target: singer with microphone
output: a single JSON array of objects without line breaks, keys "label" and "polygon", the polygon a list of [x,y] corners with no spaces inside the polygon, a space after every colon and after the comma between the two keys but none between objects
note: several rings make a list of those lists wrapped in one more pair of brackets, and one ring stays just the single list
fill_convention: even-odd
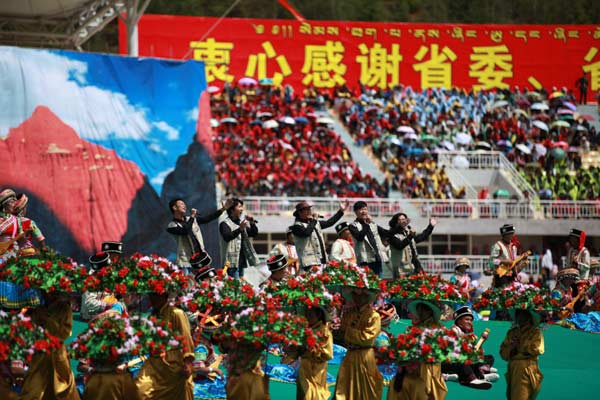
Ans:
[{"label": "singer with microphone", "polygon": [[208,223],[218,218],[231,204],[231,199],[222,202],[222,207],[205,216],[198,216],[195,208],[191,209],[190,216],[186,216],[187,207],[183,199],[179,198],[174,198],[169,203],[169,208],[173,216],[172,220],[168,225],[167,232],[174,236],[177,242],[177,253],[176,264],[183,268],[189,273],[192,266],[194,254],[199,254],[204,251],[204,243],[200,225]]},{"label": "singer with microphone", "polygon": [[328,261],[326,249],[322,231],[336,224],[342,217],[349,206],[348,200],[340,201],[340,208],[333,216],[326,220],[322,219],[318,213],[312,212],[312,205],[305,201],[298,203],[293,214],[296,219],[291,227],[295,240],[300,266],[303,271],[307,271],[316,265],[325,265]]},{"label": "singer with microphone", "polygon": [[437,222],[434,218],[430,219],[429,224],[425,230],[418,234],[412,228],[409,224],[410,220],[405,213],[398,213],[393,216],[389,222],[389,226],[394,233],[390,238],[391,258],[390,263],[392,270],[392,276],[394,279],[404,275],[423,272],[423,269],[419,259],[416,244],[426,240],[431,234]]},{"label": "singer with microphone", "polygon": [[237,198],[233,198],[230,205],[227,209],[227,218],[220,223],[219,228],[221,239],[221,260],[229,264],[228,273],[231,277],[238,278],[243,277],[244,269],[248,267],[253,267],[259,264],[258,256],[253,246],[253,238],[259,234],[256,220],[251,215],[243,215],[244,207],[243,201]]}]

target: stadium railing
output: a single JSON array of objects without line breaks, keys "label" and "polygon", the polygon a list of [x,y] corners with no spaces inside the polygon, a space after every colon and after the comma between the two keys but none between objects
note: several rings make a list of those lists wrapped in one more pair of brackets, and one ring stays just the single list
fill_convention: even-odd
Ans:
[{"label": "stadium railing", "polygon": [[[471,199],[449,200],[372,198],[350,198],[351,203],[361,200],[367,202],[371,214],[376,217],[389,217],[399,212],[406,212],[412,214],[416,210],[420,217],[425,218],[434,217],[460,219],[511,219],[542,220],[563,219],[586,220],[600,218],[600,201],[577,201],[547,200],[534,202],[538,206],[533,208],[533,201],[519,201],[504,199],[491,199],[485,200]],[[319,213],[333,214],[338,210],[341,199],[317,197],[274,197],[252,196],[243,198],[246,211],[253,215],[292,216],[295,204],[301,201],[310,201]],[[540,211],[535,211],[537,207]]]}]

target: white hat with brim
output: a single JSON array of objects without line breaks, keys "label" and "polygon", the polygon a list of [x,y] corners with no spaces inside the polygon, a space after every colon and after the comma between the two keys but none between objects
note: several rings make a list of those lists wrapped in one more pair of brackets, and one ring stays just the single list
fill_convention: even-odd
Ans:
[{"label": "white hat with brim", "polygon": [[427,306],[431,308],[433,311],[433,316],[436,321],[439,321],[441,316],[441,308],[437,305],[429,301],[425,300],[412,300],[408,305],[408,309],[411,314],[415,316],[419,316],[418,315],[416,308],[418,304],[422,304]]}]

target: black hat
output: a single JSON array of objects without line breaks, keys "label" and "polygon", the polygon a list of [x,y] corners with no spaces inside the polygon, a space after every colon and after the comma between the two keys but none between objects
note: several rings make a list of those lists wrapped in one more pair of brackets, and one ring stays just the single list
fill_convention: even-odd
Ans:
[{"label": "black hat", "polygon": [[290,227],[287,227],[285,234],[286,232],[286,235],[293,234],[292,227],[293,226],[288,226]]},{"label": "black hat", "polygon": [[209,265],[212,261],[211,257],[209,256],[207,252],[202,251],[198,253],[194,253],[190,259],[190,263],[193,269],[194,268],[199,268],[204,267]]},{"label": "black hat", "polygon": [[504,225],[500,227],[500,234],[503,236],[508,234],[515,233],[515,229],[514,225],[510,224],[504,224]]},{"label": "black hat", "polygon": [[469,306],[463,306],[456,310],[453,315],[454,319],[455,322],[461,318],[465,316],[469,316],[473,317],[473,313]]},{"label": "black hat", "polygon": [[574,236],[572,237],[580,238],[582,233],[582,231],[577,229],[574,229],[574,228],[570,230],[569,236]]},{"label": "black hat", "polygon": [[284,255],[280,254],[281,255],[277,255],[270,257],[267,261],[267,265],[270,272],[275,272],[280,270],[286,267],[288,264],[287,258]]},{"label": "black hat", "polygon": [[296,204],[294,213],[293,214],[294,217],[298,217],[300,211],[304,209],[311,208],[312,206],[309,202],[305,201],[299,202],[301,203]]},{"label": "black hat", "polygon": [[89,256],[89,261],[93,270],[98,270],[111,264],[110,255],[106,252],[100,252],[90,257]]},{"label": "black hat", "polygon": [[214,268],[208,265],[198,269],[198,271],[194,277],[196,281],[200,281],[206,278],[212,278],[216,276],[216,273]]},{"label": "black hat", "polygon": [[122,254],[123,252],[123,243],[121,242],[112,241],[102,242],[101,249],[103,252],[112,253]]},{"label": "black hat", "polygon": [[349,229],[349,224],[346,222],[342,222],[338,224],[335,227],[336,232],[338,235],[339,236],[344,230]]},{"label": "black hat", "polygon": [[360,200],[356,202],[355,202],[353,206],[353,209],[355,212],[363,208],[368,207],[367,203],[364,201]]}]

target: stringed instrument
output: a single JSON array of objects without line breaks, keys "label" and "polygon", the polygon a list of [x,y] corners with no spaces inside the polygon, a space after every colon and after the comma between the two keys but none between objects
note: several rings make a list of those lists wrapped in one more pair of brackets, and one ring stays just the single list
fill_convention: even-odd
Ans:
[{"label": "stringed instrument", "polygon": [[21,233],[5,242],[0,242],[0,256],[6,253],[11,246],[16,242],[24,237],[26,232],[21,232]]},{"label": "stringed instrument", "polygon": [[497,267],[496,272],[499,277],[503,277],[511,271],[515,270],[518,265],[523,264],[523,266],[528,264],[527,257],[533,253],[529,250],[520,255],[519,257],[512,262],[509,266],[501,265]]},{"label": "stringed instrument", "polygon": [[587,290],[587,288],[585,291],[583,287],[579,289],[579,293],[568,303],[566,304],[564,308],[557,312],[557,315],[561,320],[570,317],[574,312],[574,308],[576,303],[581,300],[582,297],[586,294]]}]

